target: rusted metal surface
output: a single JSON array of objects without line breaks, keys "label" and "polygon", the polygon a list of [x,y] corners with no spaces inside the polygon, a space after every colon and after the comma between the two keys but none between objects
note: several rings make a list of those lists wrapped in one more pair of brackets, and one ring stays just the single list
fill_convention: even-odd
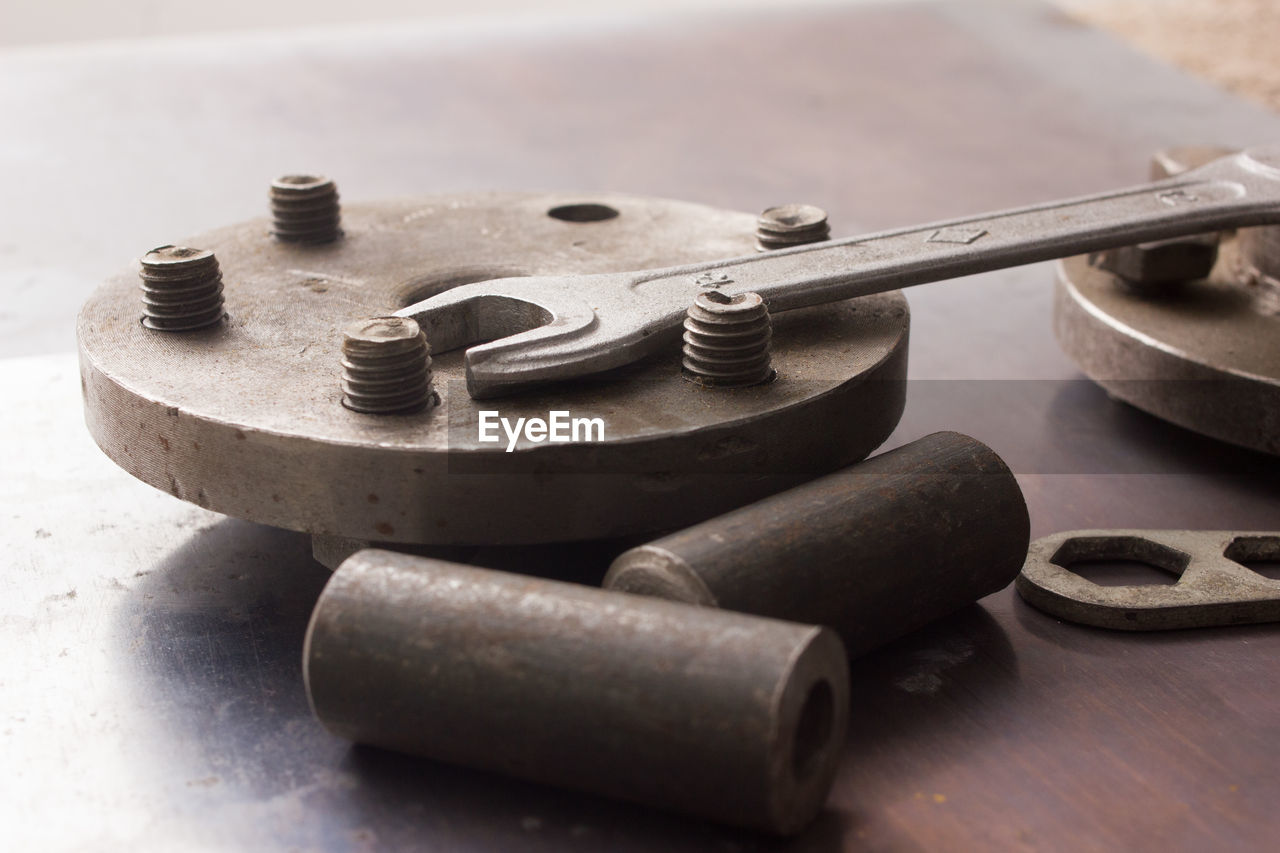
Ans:
[{"label": "rusted metal surface", "polygon": [[[1139,631],[1249,624],[1280,621],[1280,579],[1268,577],[1247,563],[1265,563],[1280,566],[1280,534],[1220,531],[1129,530],[1084,530],[1063,532],[1039,539],[1030,546],[1026,563],[1017,579],[1017,589],[1023,598],[1048,613],[1075,622],[1107,628]],[[1071,570],[1078,563],[1105,562],[1140,562],[1168,573],[1176,579],[1174,584],[1101,585]]]},{"label": "rusted metal surface", "polygon": [[[817,310],[791,312],[774,326],[770,357],[779,380],[719,394],[682,380],[679,342],[626,374],[487,403],[468,397],[462,353],[433,353],[430,372],[440,405],[422,406],[422,387],[410,388],[414,411],[376,418],[343,406],[344,328],[463,282],[516,270],[535,273],[636,268],[751,251],[755,217],[688,203],[606,194],[474,193],[345,206],[343,238],[323,246],[277,241],[263,220],[231,226],[190,241],[215,252],[222,267],[228,322],[175,336],[155,333],[139,324],[135,273],[118,275],[92,296],[82,311],[78,329],[89,428],[106,454],[143,481],[211,510],[310,533],[393,542],[441,544],[510,544],[612,537],[684,526],[865,457],[891,433],[903,409],[909,314],[902,294],[891,293]],[[563,413],[602,424],[592,435],[561,443],[480,439],[481,417],[486,411],[512,422]],[[485,328],[500,334],[525,321],[514,315]],[[607,218],[582,215],[588,203],[613,211]]]},{"label": "rusted metal surface", "polygon": [[849,707],[848,664],[840,641],[826,629],[667,602],[385,551],[363,550],[343,562],[321,594],[307,631],[304,670],[310,704],[327,729],[344,738],[445,761],[661,807],[773,833],[792,834],[806,826],[823,807],[842,750]]},{"label": "rusted metal surface", "polygon": [[980,441],[954,433],[938,433],[622,554],[611,567],[604,586],[614,590],[828,626],[838,632],[854,657],[967,605],[1010,584],[1024,562],[1030,532],[1027,510],[1016,480],[1002,460]]}]

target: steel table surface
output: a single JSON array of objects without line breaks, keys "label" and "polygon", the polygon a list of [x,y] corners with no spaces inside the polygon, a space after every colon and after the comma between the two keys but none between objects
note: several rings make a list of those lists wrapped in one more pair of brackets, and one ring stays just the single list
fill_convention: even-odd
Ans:
[{"label": "steel table surface", "polygon": [[[305,620],[327,576],[302,535],[214,515],[129,479],[94,448],[81,422],[72,326],[77,306],[98,282],[155,244],[261,214],[270,177],[311,167],[335,176],[346,199],[485,188],[619,190],[752,210],[792,199],[826,206],[838,235],[1136,183],[1154,147],[1208,141],[1243,145],[1280,138],[1280,119],[1140,56],[1038,4],[979,0],[679,17],[607,16],[483,25],[374,27],[345,32],[203,37],[0,53],[0,353],[3,571],[0,575],[0,844],[16,849],[596,850],[1265,848],[1279,836],[1280,632],[1269,626],[1128,636],[1061,623],[1028,607],[1008,588],[972,609],[855,663],[852,737],[827,810],[805,835],[783,842],[635,807],[360,748],[324,733],[308,711],[299,666]],[[1058,352],[1050,333],[1051,268],[1041,265],[914,289],[910,402],[891,446],[940,428],[967,431],[1005,454],[1025,487],[1035,535],[1079,527],[1280,528],[1280,464],[1212,443],[1107,399]],[[523,557],[480,548],[476,561],[509,566]],[[549,566],[558,558],[545,550],[526,561]]]}]

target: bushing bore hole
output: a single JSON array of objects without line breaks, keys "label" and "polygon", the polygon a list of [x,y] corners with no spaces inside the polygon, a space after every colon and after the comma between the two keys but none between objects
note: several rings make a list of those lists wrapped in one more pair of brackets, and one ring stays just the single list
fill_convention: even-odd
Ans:
[{"label": "bushing bore hole", "polygon": [[830,685],[826,680],[819,680],[812,685],[801,709],[796,727],[792,751],[794,775],[801,780],[810,774],[820,763],[820,758],[831,737],[833,730],[835,703],[834,694]]}]

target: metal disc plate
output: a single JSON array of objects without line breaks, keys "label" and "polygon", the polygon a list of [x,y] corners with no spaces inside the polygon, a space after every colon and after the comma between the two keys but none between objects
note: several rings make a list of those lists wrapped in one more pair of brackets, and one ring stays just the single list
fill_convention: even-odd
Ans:
[{"label": "metal disc plate", "polygon": [[[218,512],[317,534],[394,542],[441,544],[515,544],[619,536],[692,523],[863,457],[886,439],[902,414],[909,315],[904,297],[898,292],[775,316],[774,383],[743,389],[710,389],[682,380],[676,350],[603,377],[495,400],[473,401],[465,392],[462,352],[438,354],[433,365],[441,406],[411,415],[375,416],[349,411],[340,404],[340,332],[349,321],[386,314],[449,286],[508,275],[603,272],[687,263],[754,252],[754,216],[685,203],[611,195],[472,194],[344,207],[342,240],[326,246],[289,245],[272,240],[266,220],[237,225],[192,238],[187,245],[214,250],[222,267],[228,320],[208,330],[161,333],[141,325],[137,272],[125,271],[100,288],[82,310],[78,328],[88,425],[100,447],[123,468],[148,483]],[[604,421],[604,440],[563,443],[479,443],[476,428],[481,410],[496,411],[510,422],[559,410]]]},{"label": "metal disc plate", "polygon": [[1111,274],[1091,267],[1085,257],[1070,258],[1059,263],[1055,303],[1055,332],[1063,350],[1112,395],[1165,420],[1224,441],[1273,454],[1280,454],[1280,317],[1268,311],[1264,300],[1231,277],[1238,264],[1237,240],[1225,240],[1215,269],[1208,279],[1188,283],[1158,297],[1137,296],[1121,288]]}]

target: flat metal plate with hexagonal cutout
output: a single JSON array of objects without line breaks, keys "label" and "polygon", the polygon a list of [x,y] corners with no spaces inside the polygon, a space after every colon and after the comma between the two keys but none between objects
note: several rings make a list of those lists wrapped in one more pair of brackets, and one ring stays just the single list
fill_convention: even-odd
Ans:
[{"label": "flat metal plate with hexagonal cutout", "polygon": [[[1033,541],[1015,587],[1024,599],[1037,608],[1066,620],[1106,628],[1137,631],[1247,624],[1280,621],[1280,538],[1280,534],[1228,531],[1147,530],[1074,530],[1055,534]],[[1083,576],[1082,567],[1103,562],[1138,564],[1173,575],[1177,581],[1170,583],[1106,585]]]}]

